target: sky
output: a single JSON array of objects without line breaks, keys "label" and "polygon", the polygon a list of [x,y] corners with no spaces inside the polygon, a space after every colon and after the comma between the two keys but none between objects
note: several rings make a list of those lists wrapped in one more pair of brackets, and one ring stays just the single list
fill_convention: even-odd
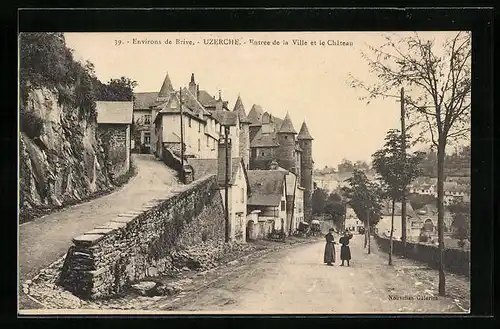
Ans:
[{"label": "sky", "polygon": [[[273,115],[283,118],[288,111],[297,133],[304,119],[313,138],[313,156],[316,168],[338,165],[342,159],[370,161],[372,154],[383,145],[383,140],[388,130],[400,127],[400,106],[396,99],[376,100],[368,104],[358,98],[364,95],[348,85],[349,73],[363,80],[373,79],[361,54],[366,48],[366,44],[377,45],[383,40],[380,32],[304,32],[154,33],[65,33],[67,46],[74,50],[75,59],[94,63],[96,76],[103,82],[124,76],[138,82],[135,92],[159,91],[165,76],[168,73],[175,88],[188,85],[192,72],[201,89],[215,95],[220,91],[232,110],[239,94],[248,115],[253,104],[258,104]],[[239,44],[215,45],[208,40],[216,38],[238,40]],[[328,45],[328,40],[346,42],[350,45]],[[308,44],[293,45],[293,39],[306,41]],[[252,44],[250,39],[257,41],[269,41],[271,44]],[[136,43],[143,40],[156,41],[162,44]],[[424,34],[443,36],[443,32],[425,32]],[[186,41],[192,41],[194,45],[186,45]],[[272,44],[275,39],[279,44]],[[285,46],[283,40],[289,41]],[[181,42],[176,44],[178,38]]]}]

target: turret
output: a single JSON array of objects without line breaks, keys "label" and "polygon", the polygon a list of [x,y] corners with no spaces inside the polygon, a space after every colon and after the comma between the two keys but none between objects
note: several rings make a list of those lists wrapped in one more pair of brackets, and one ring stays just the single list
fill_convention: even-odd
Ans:
[{"label": "turret", "polygon": [[161,88],[157,96],[157,101],[167,101],[170,97],[170,95],[174,92],[174,88],[173,87],[170,79],[168,73],[167,73],[164,80]]},{"label": "turret", "polygon": [[251,109],[248,115],[248,118],[250,122],[249,130],[250,136],[250,140],[251,142],[257,133],[261,128],[262,124],[262,119],[263,111],[261,107],[261,106],[254,104]]},{"label": "turret", "polygon": [[249,127],[250,121],[246,115],[245,109],[242,100],[239,94],[233,110],[238,115],[240,124],[239,137],[239,154],[243,159],[244,164],[247,170],[249,167],[250,148],[250,144]]},{"label": "turret", "polygon": [[280,146],[277,149],[276,157],[280,166],[295,173],[295,154],[296,150],[295,139],[296,132],[291,121],[289,114],[287,113],[281,126],[277,132],[278,142]]},{"label": "turret", "polygon": [[313,138],[310,134],[306,124],[304,120],[297,138],[300,147],[302,151],[301,158],[301,186],[304,187],[304,216],[306,221],[310,221],[312,214],[312,203],[313,181],[313,174],[314,162],[312,158],[312,144]]},{"label": "turret", "polygon": [[192,73],[191,78],[189,85],[189,90],[193,96],[194,95],[198,100],[198,96],[199,90],[198,86],[195,81],[194,73]]}]

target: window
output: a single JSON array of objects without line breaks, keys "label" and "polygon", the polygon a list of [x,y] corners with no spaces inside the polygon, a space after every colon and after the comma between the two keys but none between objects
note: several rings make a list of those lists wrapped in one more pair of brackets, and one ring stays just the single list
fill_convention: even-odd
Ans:
[{"label": "window", "polygon": [[190,117],[188,123],[189,127],[193,126],[192,125],[192,120]]},{"label": "window", "polygon": [[198,141],[198,153],[201,149],[201,142],[199,138]]},{"label": "window", "polygon": [[144,118],[144,123],[146,124],[150,124],[151,122],[151,115],[145,115]]},{"label": "window", "polygon": [[198,132],[201,132],[201,124],[199,121],[199,127]]},{"label": "window", "polygon": [[206,136],[206,146],[209,147],[210,146],[209,143],[209,136]]},{"label": "window", "polygon": [[244,203],[244,194],[245,196],[244,188],[241,188],[241,203]]},{"label": "window", "polygon": [[144,145],[149,146],[150,144],[150,140],[151,140],[150,136],[150,132],[144,132]]},{"label": "window", "polygon": [[285,209],[285,201],[281,201],[281,211],[284,211]]},{"label": "window", "polygon": [[265,152],[261,152],[261,156],[265,156]]}]

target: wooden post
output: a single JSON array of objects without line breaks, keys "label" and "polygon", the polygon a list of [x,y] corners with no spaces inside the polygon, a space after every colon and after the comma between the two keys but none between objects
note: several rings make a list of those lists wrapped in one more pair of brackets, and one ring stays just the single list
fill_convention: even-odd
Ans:
[{"label": "wooden post", "polygon": [[[404,172],[406,172],[406,136],[405,115],[404,94],[404,88],[401,88],[401,136],[402,140],[401,141],[402,155],[403,159],[402,160]],[[406,188],[405,184],[402,188],[401,208],[402,224],[401,226],[402,230],[402,236],[401,236],[403,247],[403,256],[406,257],[407,232],[406,207]]]},{"label": "wooden post", "polygon": [[185,183],[184,170],[184,141],[183,122],[183,118],[182,99],[182,90],[183,89],[179,88],[179,97],[180,117],[181,141],[181,174],[180,172],[182,184],[183,183]]},{"label": "wooden post", "polygon": [[229,127],[225,126],[224,128],[225,132],[225,242],[229,242],[230,238],[229,225],[229,209],[228,211],[229,205],[229,192],[228,188],[229,184],[229,162],[228,141]]},{"label": "wooden post", "polygon": [[371,245],[370,228],[370,211],[368,208],[367,213],[367,218],[368,234],[368,254],[372,253],[371,252]]}]

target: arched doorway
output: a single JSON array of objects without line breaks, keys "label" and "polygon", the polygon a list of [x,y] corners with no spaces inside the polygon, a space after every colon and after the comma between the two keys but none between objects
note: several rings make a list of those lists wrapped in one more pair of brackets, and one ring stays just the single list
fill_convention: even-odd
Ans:
[{"label": "arched doorway", "polygon": [[431,219],[427,219],[424,224],[424,227],[425,231],[432,232],[434,228],[434,225]]},{"label": "arched doorway", "polygon": [[246,228],[246,241],[254,240],[254,224],[253,220],[249,220],[247,223]]}]

